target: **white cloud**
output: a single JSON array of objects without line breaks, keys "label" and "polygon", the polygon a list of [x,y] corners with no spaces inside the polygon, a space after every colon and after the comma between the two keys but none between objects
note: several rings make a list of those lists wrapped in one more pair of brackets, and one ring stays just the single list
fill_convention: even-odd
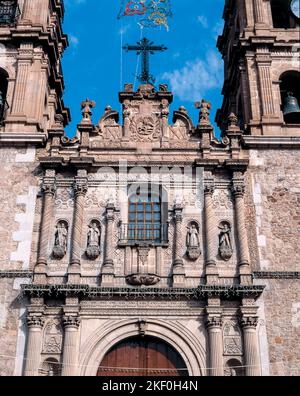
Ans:
[{"label": "white cloud", "polygon": [[205,59],[197,59],[194,61],[187,61],[183,67],[170,72],[165,72],[162,77],[170,83],[173,93],[178,96],[180,100],[191,101],[196,101],[203,98],[207,93],[211,89],[220,87],[221,88],[223,80],[223,65],[221,60],[217,53],[211,50],[212,51],[207,52]]},{"label": "white cloud", "polygon": [[198,22],[202,25],[203,28],[208,28],[208,21],[206,17],[207,16],[201,15],[200,14],[197,18]]},{"label": "white cloud", "polygon": [[75,47],[77,47],[79,43],[79,39],[75,36],[71,34],[69,36],[69,40],[72,46],[73,45]]}]

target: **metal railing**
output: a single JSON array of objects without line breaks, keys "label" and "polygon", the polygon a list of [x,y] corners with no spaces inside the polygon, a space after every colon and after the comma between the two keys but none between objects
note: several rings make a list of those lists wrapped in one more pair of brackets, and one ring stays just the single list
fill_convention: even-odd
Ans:
[{"label": "metal railing", "polygon": [[132,245],[141,244],[164,244],[168,243],[168,224],[154,223],[146,224],[142,224],[130,223],[126,224],[122,223],[120,227],[119,244],[128,244]]},{"label": "metal railing", "polygon": [[3,25],[11,25],[16,23],[20,16],[20,9],[17,1],[13,0],[0,0],[0,26]]}]

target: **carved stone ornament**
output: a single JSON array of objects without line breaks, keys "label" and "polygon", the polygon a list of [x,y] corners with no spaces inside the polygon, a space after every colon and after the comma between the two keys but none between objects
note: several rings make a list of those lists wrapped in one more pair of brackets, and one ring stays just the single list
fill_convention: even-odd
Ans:
[{"label": "carved stone ornament", "polygon": [[219,327],[218,328],[222,327],[222,318],[217,316],[208,316],[206,320],[206,324],[207,328],[215,327]]},{"label": "carved stone ornament", "polygon": [[150,141],[158,141],[161,135],[160,128],[160,120],[151,116],[137,116],[132,119],[131,128],[131,132],[134,139],[145,142]]},{"label": "carved stone ornament", "polygon": [[227,261],[232,257],[233,253],[232,243],[231,228],[230,224],[228,222],[224,221],[219,226],[220,231],[221,229],[219,236],[219,254],[223,260]]},{"label": "carved stone ornament", "polygon": [[68,229],[68,225],[66,221],[59,221],[56,228],[55,236],[55,240],[53,250],[53,257],[57,259],[61,259],[66,255],[67,249]]},{"label": "carved stone ornament", "polygon": [[59,354],[61,353],[62,345],[62,331],[58,321],[51,321],[51,322],[47,324],[44,333],[44,337],[43,348],[42,352],[44,353],[51,354]]},{"label": "carved stone ornament", "polygon": [[197,223],[195,222],[190,222],[188,228],[186,238],[187,254],[189,258],[189,259],[193,260],[193,261],[198,259],[201,254],[200,244],[199,235],[199,228]]},{"label": "carved stone ornament", "polygon": [[241,336],[238,325],[236,323],[228,322],[224,325],[223,333],[224,347],[224,354],[232,356],[237,355],[241,355],[243,354],[242,347],[242,343]]},{"label": "carved stone ornament", "polygon": [[245,317],[241,318],[240,323],[243,328],[256,328],[258,323],[258,318],[253,316],[248,316],[250,317]]},{"label": "carved stone ornament", "polygon": [[152,274],[133,274],[126,277],[126,279],[127,283],[134,286],[151,286],[156,284],[160,282],[160,278],[156,275]]}]

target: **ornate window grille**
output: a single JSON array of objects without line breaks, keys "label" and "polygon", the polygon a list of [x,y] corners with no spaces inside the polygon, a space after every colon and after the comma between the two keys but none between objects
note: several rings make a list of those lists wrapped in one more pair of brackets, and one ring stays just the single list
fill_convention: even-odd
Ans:
[{"label": "ornate window grille", "polygon": [[15,24],[17,21],[20,15],[20,11],[18,3],[16,0],[0,0],[0,25],[8,25]]},{"label": "ornate window grille", "polygon": [[129,198],[128,220],[128,224],[122,224],[120,232],[120,243],[135,244],[157,244],[166,243],[168,240],[168,224],[162,224],[162,207],[159,195],[148,194],[146,195],[136,195]]}]

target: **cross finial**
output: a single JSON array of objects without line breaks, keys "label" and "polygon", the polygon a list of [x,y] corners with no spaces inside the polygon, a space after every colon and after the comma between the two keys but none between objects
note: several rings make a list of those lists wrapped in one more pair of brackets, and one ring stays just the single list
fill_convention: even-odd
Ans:
[{"label": "cross finial", "polygon": [[122,48],[127,51],[136,51],[138,55],[141,55],[142,60],[142,67],[141,74],[138,78],[142,84],[155,84],[155,77],[150,74],[149,63],[149,54],[153,54],[157,51],[164,51],[168,49],[163,45],[157,46],[152,42],[146,38],[142,38],[136,45],[126,45]]}]

